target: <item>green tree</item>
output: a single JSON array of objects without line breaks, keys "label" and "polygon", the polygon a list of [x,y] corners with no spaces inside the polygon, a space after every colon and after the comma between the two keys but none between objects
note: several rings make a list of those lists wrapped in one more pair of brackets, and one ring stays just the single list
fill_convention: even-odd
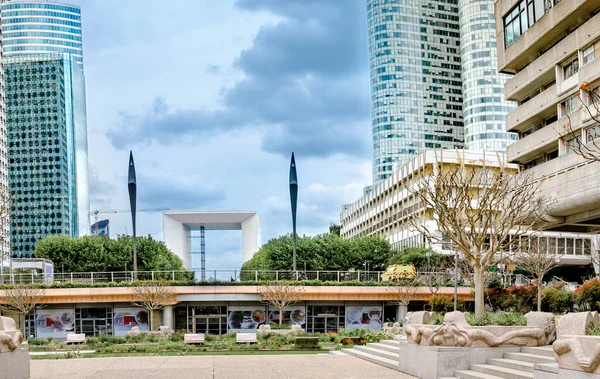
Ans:
[{"label": "green tree", "polygon": [[[297,260],[299,269],[303,270],[306,264],[306,270],[339,270],[358,269],[363,270],[367,264],[372,271],[383,271],[387,266],[387,262],[393,253],[391,246],[387,241],[375,236],[361,237],[354,239],[344,239],[332,233],[328,233],[312,237],[306,236],[297,237]],[[285,235],[270,240],[258,250],[253,257],[242,266],[242,270],[291,270],[292,264],[292,241],[290,235]]]},{"label": "green tree", "polygon": [[329,228],[329,233],[335,235],[340,236],[341,234],[341,226],[342,225],[331,222]]},{"label": "green tree", "polygon": [[[131,236],[120,236],[116,239],[111,239],[105,236],[85,236],[77,238],[62,235],[60,236],[51,236],[39,241],[35,249],[35,257],[52,260],[57,271],[74,272],[98,272],[131,270],[133,265],[133,242]],[[184,270],[182,261],[165,246],[163,242],[157,241],[149,237],[138,237],[137,242],[138,271],[161,271]]]}]

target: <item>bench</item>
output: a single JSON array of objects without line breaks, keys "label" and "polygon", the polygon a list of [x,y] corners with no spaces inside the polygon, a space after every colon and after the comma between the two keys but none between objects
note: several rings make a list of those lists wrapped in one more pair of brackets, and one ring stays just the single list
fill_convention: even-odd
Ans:
[{"label": "bench", "polygon": [[81,344],[85,343],[85,334],[83,334],[69,333],[68,335],[67,333],[67,338],[65,342],[65,344],[74,344],[76,343]]},{"label": "bench", "polygon": [[319,342],[319,337],[296,337],[295,340],[295,345],[310,345],[317,346]]},{"label": "bench", "polygon": [[349,336],[347,337],[343,337],[341,341],[342,345],[364,345],[364,343],[362,342],[360,337],[353,336]]},{"label": "bench", "polygon": [[203,344],[205,340],[205,335],[203,334],[184,334],[184,343],[189,344]]},{"label": "bench", "polygon": [[255,333],[237,333],[236,336],[236,342],[239,343],[257,343],[257,334]]}]

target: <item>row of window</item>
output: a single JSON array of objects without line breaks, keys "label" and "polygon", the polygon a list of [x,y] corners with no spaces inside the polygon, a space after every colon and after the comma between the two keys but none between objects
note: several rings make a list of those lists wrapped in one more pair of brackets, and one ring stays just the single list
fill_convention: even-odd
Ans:
[{"label": "row of window", "polygon": [[74,35],[58,33],[45,32],[41,32],[25,31],[26,32],[4,33],[3,36],[3,40],[8,42],[9,38],[30,37],[41,37],[52,38],[67,39],[82,42],[82,38],[81,35]]},{"label": "row of window", "polygon": [[14,11],[3,11],[3,18],[10,19],[10,17],[29,16],[33,16],[52,17],[69,19],[74,20],[80,20],[81,18],[80,14],[71,14],[63,12],[59,12],[44,10],[39,11],[37,10],[16,10]]},{"label": "row of window", "polygon": [[65,5],[56,4],[48,3],[6,3],[1,6],[2,12],[8,11],[14,9],[39,9],[52,10],[63,11],[80,14],[80,9],[76,7]]},{"label": "row of window", "polygon": [[81,28],[81,22],[72,21],[68,20],[54,18],[44,17],[36,17],[14,18],[4,18],[3,16],[2,22],[3,26],[11,24],[27,24],[40,23],[45,24],[55,24],[64,25]]},{"label": "row of window", "polygon": [[536,22],[556,4],[561,0],[522,0],[505,15],[503,19],[505,47],[507,47],[520,37],[524,32]]},{"label": "row of window", "polygon": [[2,33],[11,35],[13,34],[9,32],[20,30],[39,30],[56,31],[75,34],[81,34],[81,29],[59,26],[55,25],[39,24],[27,24],[25,25],[17,24],[15,25],[2,25]]},{"label": "row of window", "polygon": [[38,44],[46,46],[47,45],[54,45],[71,47],[76,48],[81,48],[82,44],[81,42],[74,42],[66,41],[58,39],[30,38],[23,38],[17,39],[5,40],[3,43],[4,47],[9,47],[12,45],[19,45],[30,44],[34,45]]}]

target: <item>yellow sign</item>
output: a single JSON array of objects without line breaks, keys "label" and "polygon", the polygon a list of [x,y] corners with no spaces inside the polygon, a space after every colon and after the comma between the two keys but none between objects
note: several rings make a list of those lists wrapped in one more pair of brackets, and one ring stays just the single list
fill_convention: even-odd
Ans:
[{"label": "yellow sign", "polygon": [[386,271],[381,275],[382,281],[388,281],[400,279],[405,278],[411,278],[411,279],[416,277],[416,269],[414,265],[401,265],[395,264],[397,265],[392,265],[388,267]]}]

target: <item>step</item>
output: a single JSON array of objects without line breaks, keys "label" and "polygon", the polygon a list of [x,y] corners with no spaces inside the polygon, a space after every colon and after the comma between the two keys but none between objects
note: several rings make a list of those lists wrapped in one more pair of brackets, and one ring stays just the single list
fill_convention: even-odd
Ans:
[{"label": "step", "polygon": [[400,351],[398,346],[388,345],[390,344],[374,343],[370,343],[365,346],[372,347],[388,351],[395,353],[397,355],[399,355]]},{"label": "step", "polygon": [[398,348],[399,348],[401,341],[395,340],[380,340],[379,344],[386,344],[384,345],[394,346]]},{"label": "step", "polygon": [[509,368],[522,371],[529,372],[534,372],[534,363],[526,362],[517,360],[501,358],[493,358],[487,360],[487,364],[492,365]]},{"label": "step", "polygon": [[555,358],[556,355],[554,351],[551,346],[543,346],[541,347],[521,347],[521,352],[524,353],[534,354],[546,356],[550,357]]},{"label": "step", "polygon": [[328,353],[331,355],[340,355],[345,356],[348,355],[343,352],[339,350],[332,350]]},{"label": "step", "polygon": [[[392,369],[397,370],[399,369],[399,361],[385,358],[372,354],[362,351],[355,349],[343,349],[344,352],[348,354],[353,355],[358,358],[360,358],[379,365]],[[344,351],[345,350],[352,350],[350,351]]]},{"label": "step", "polygon": [[470,366],[470,370],[496,376],[507,379],[533,379],[533,372],[527,372],[504,367],[490,365],[488,364],[473,364]]},{"label": "step", "polygon": [[549,357],[535,354],[525,353],[508,352],[504,354],[504,358],[509,359],[516,360],[533,363],[553,363],[557,361],[553,358]]},{"label": "step", "polygon": [[502,377],[500,377],[470,370],[460,370],[455,372],[456,377],[460,379],[502,379]]},{"label": "step", "polygon": [[354,349],[385,358],[396,361],[399,365],[399,356],[400,358],[399,352],[393,352],[383,349],[381,349],[367,345],[368,346],[355,346]]}]

